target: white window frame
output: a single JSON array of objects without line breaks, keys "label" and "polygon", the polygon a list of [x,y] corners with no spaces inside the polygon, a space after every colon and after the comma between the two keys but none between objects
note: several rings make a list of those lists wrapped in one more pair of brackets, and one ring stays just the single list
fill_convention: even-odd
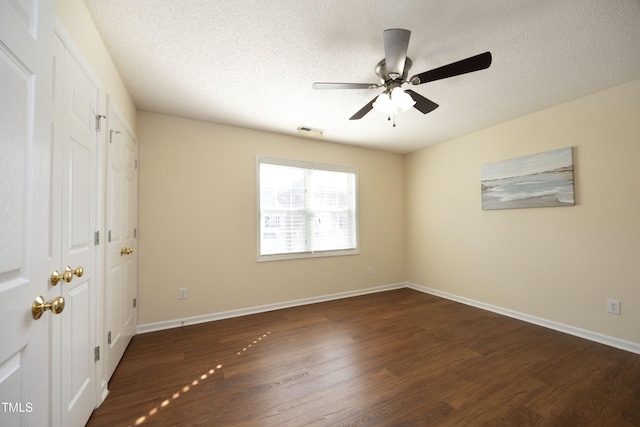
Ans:
[{"label": "white window frame", "polygon": [[[358,184],[358,167],[352,166],[304,161],[264,156],[256,156],[256,208],[257,262],[262,262],[283,260],[337,256],[356,255],[360,253],[359,236],[359,210],[358,201],[359,197]],[[300,252],[290,253],[266,254],[261,254],[262,213],[261,206],[260,165],[264,163],[268,164],[292,167],[306,169],[315,169],[327,171],[351,173],[355,174],[355,248],[345,249]]]}]

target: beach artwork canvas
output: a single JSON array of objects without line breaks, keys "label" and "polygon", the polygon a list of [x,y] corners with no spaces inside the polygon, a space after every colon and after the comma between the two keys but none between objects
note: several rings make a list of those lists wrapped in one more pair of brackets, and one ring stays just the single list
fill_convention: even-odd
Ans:
[{"label": "beach artwork canvas", "polygon": [[569,206],[574,204],[573,147],[568,147],[556,150],[483,165],[481,171],[482,209],[486,210],[541,207]]}]

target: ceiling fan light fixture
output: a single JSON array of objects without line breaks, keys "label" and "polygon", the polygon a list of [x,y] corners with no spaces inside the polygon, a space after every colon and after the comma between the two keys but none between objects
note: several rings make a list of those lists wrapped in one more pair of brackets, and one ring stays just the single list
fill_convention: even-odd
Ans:
[{"label": "ceiling fan light fixture", "polygon": [[412,97],[408,94],[400,87],[395,87],[391,92],[391,102],[393,106],[399,110],[399,112],[403,112],[408,110],[416,104]]},{"label": "ceiling fan light fixture", "polygon": [[387,91],[378,96],[372,106],[376,110],[386,115],[390,114],[392,109],[390,95]]},{"label": "ceiling fan light fixture", "polygon": [[377,97],[376,101],[372,105],[374,109],[388,116],[392,116],[406,111],[415,105],[415,100],[400,87],[395,87],[390,92],[386,91]]}]

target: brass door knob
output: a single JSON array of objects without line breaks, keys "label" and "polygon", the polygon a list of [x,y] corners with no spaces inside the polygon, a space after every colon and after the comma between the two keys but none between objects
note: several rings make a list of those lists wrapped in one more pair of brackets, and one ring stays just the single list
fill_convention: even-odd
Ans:
[{"label": "brass door knob", "polygon": [[72,281],[74,275],[77,277],[82,277],[83,273],[83,267],[78,267],[72,270],[70,266],[67,266],[62,274],[59,273],[58,270],[54,270],[51,274],[51,282],[54,287],[61,281],[63,281],[68,283]]},{"label": "brass door knob", "polygon": [[32,305],[32,314],[34,319],[39,319],[45,311],[50,310],[53,314],[57,314],[61,313],[64,309],[65,305],[65,301],[63,297],[57,297],[52,300],[48,302],[45,301],[43,296],[37,296]]},{"label": "brass door knob", "polygon": [[67,280],[65,279],[66,282],[70,282],[73,278],[73,274],[74,275],[79,278],[80,277],[82,277],[84,272],[83,267],[80,266],[75,269],[72,270],[70,266],[65,267],[65,275],[70,278]]},{"label": "brass door knob", "polygon": [[62,280],[62,276],[59,272],[58,270],[53,270],[53,271],[51,274],[51,282],[53,286],[56,286],[58,282],[59,282]]},{"label": "brass door knob", "polygon": [[132,254],[134,250],[133,248],[123,247],[120,252],[121,257],[122,256]]}]

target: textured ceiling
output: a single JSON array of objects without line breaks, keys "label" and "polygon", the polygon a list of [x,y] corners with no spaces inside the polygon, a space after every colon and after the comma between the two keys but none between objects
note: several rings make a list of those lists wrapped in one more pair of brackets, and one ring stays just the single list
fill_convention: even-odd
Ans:
[{"label": "textured ceiling", "polygon": [[[84,0],[138,109],[237,126],[295,135],[300,125],[324,130],[323,140],[406,153],[626,82],[640,78],[640,0],[429,0],[274,0],[270,1],[168,0]],[[384,56],[382,33],[386,28],[406,28],[412,32],[407,55],[414,61],[409,76],[487,51],[494,56],[489,69],[417,86],[406,85],[441,106],[425,116],[415,109],[397,115],[397,127],[392,127],[386,117],[374,110],[356,122],[347,119],[383,90],[311,90],[314,81],[378,83],[374,67]]]}]

